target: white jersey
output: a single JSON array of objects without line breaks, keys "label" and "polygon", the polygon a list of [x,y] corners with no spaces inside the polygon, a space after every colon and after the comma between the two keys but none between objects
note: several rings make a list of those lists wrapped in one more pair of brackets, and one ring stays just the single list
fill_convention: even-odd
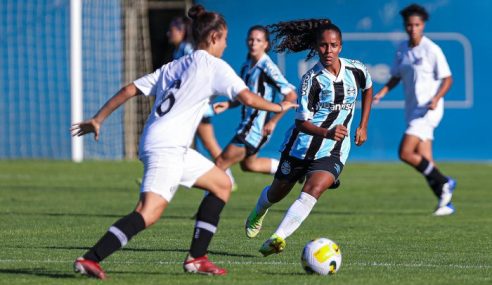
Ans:
[{"label": "white jersey", "polygon": [[397,51],[394,63],[391,69],[391,75],[402,79],[405,96],[405,111],[407,122],[425,115],[426,113],[435,111],[442,114],[443,110],[443,99],[440,100],[436,109],[437,110],[429,111],[428,105],[437,92],[441,84],[442,79],[451,76],[451,72],[446,59],[440,47],[424,36],[418,46],[410,47],[408,41],[402,42]]},{"label": "white jersey", "polygon": [[242,80],[226,62],[209,54],[203,50],[198,50],[188,55],[164,65],[159,69],[134,81],[137,88],[146,96],[156,96],[154,105],[145,125],[139,148],[140,157],[143,153],[155,152],[167,148],[180,148],[185,149],[190,146],[198,124],[202,118],[212,96],[219,95],[227,96],[232,101],[238,93],[248,88]]}]

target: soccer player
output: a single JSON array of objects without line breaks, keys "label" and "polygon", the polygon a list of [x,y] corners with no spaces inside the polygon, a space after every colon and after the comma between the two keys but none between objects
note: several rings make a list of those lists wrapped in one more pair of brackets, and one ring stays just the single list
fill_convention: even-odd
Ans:
[{"label": "soccer player", "polygon": [[[271,112],[259,110],[246,106],[242,106],[242,121],[237,129],[236,134],[229,144],[216,160],[216,165],[220,168],[224,170],[239,162],[243,171],[255,172],[269,174],[274,174],[278,168],[279,160],[272,158],[260,158],[256,155],[262,147],[267,143],[277,124],[285,112],[272,115]],[[249,88],[258,96],[273,103],[278,92],[282,95],[284,101],[296,101],[297,95],[293,87],[284,77],[277,66],[267,54],[270,48],[269,32],[265,27],[257,25],[250,28],[247,35],[247,45],[249,50],[247,60],[241,69],[241,76]]]},{"label": "soccer player", "polygon": [[307,177],[301,193],[295,202],[290,206],[274,234],[264,242],[259,251],[265,256],[283,251],[286,245],[285,240],[296,231],[309,214],[322,194],[335,184],[345,165],[350,149],[350,128],[354,115],[357,95],[362,91],[362,110],[360,122],[355,135],[355,144],[359,146],[367,140],[367,128],[372,99],[372,81],[367,69],[361,62],[339,57],[342,47],[342,34],[339,28],[326,18],[283,22],[270,26],[278,44],[275,49],[280,52],[287,51],[295,52],[309,50],[308,59],[317,54],[320,61],[304,75],[299,89],[300,95],[298,99],[299,106],[297,110],[295,123],[287,133],[281,150],[282,154],[279,168],[271,185],[264,188],[254,208],[246,219],[245,228],[246,234],[250,239],[257,236],[269,207],[282,200],[291,190],[300,177]]},{"label": "soccer player", "polygon": [[190,30],[191,24],[189,19],[184,17],[175,17],[171,22],[167,33],[168,41],[174,47],[173,54],[173,60],[192,53],[193,51],[193,47],[191,43],[191,36]]},{"label": "soccer player", "polygon": [[[191,23],[189,18],[183,17],[176,17],[171,21],[169,29],[167,33],[169,43],[174,46],[173,56],[173,60],[179,59],[181,57],[189,54],[193,52],[193,48],[191,36]],[[222,151],[222,149],[216,139],[211,119],[214,115],[214,111],[212,105],[210,105],[205,112],[204,115],[197,128],[197,134],[203,144],[203,145],[213,159],[216,159]],[[234,178],[230,169],[229,168],[224,170],[230,178],[233,185],[233,190],[236,187]]]},{"label": "soccer player", "polygon": [[217,229],[220,214],[230,195],[231,183],[227,175],[210,161],[189,147],[197,126],[212,95],[224,95],[231,99],[236,99],[249,106],[274,112],[282,112],[296,106],[292,102],[271,103],[253,94],[225,61],[220,59],[226,46],[227,26],[223,17],[216,13],[207,11],[200,5],[195,5],[187,12],[193,20],[192,29],[197,50],[190,54],[163,66],[152,73],[144,76],[124,87],[105,103],[92,119],[72,125],[72,135],[79,136],[91,133],[98,139],[101,125],[104,119],[127,100],[140,94],[157,98],[144,128],[139,149],[139,157],[144,165],[144,173],[139,201],[134,211],[114,223],[103,237],[87,252],[74,262],[75,272],[102,279],[107,276],[98,263],[121,248],[134,236],[146,228],[157,222],[176,192],[180,184],[188,187],[192,186],[209,191],[209,195],[204,197],[199,207],[190,249],[183,265],[185,272],[198,273],[213,275],[224,275],[228,271],[217,266],[208,259],[207,250],[210,242]]},{"label": "soccer player", "polygon": [[397,50],[395,60],[391,69],[391,77],[384,87],[373,97],[375,105],[392,89],[402,80],[405,97],[405,113],[407,128],[402,138],[399,149],[399,156],[402,161],[412,166],[425,177],[431,189],[438,199],[438,203],[433,215],[440,216],[453,214],[456,210],[451,202],[452,195],[456,185],[456,181],[440,172],[433,159],[432,148],[434,137],[434,130],[438,125],[442,118],[444,110],[444,96],[450,88],[452,83],[451,71],[441,48],[424,35],[425,24],[429,16],[424,7],[413,4],[400,11],[409,39],[401,44]]}]

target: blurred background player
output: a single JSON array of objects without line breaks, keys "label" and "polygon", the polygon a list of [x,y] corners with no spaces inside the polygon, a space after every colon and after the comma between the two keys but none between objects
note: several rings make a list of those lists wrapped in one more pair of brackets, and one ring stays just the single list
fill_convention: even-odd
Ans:
[{"label": "blurred background player", "polygon": [[163,66],[152,73],[142,77],[124,87],[105,103],[93,118],[73,125],[71,134],[78,137],[92,132],[98,140],[101,124],[110,114],[129,99],[140,94],[156,97],[155,103],[146,123],[139,148],[139,157],[145,166],[140,197],[135,210],[112,225],[106,234],[88,251],[74,262],[75,272],[104,280],[107,276],[98,263],[122,247],[138,233],[158,221],[180,185],[191,186],[209,191],[199,206],[191,246],[183,265],[185,272],[213,275],[225,275],[228,271],[213,264],[207,257],[207,250],[213,236],[217,230],[220,214],[230,195],[231,183],[226,174],[203,156],[189,147],[197,126],[212,95],[225,95],[231,100],[236,99],[249,106],[274,112],[282,112],[296,106],[289,102],[274,104],[265,100],[251,92],[241,79],[227,63],[220,59],[226,46],[227,26],[223,16],[213,12],[207,12],[200,4],[191,8],[188,13],[193,20],[192,29],[197,51]]},{"label": "blurred background player", "polygon": [[395,60],[391,70],[391,77],[384,87],[373,97],[375,105],[402,80],[405,97],[405,116],[407,123],[407,128],[400,144],[399,151],[399,156],[402,161],[412,166],[425,177],[429,185],[439,200],[434,215],[438,216],[449,215],[456,212],[451,200],[456,184],[455,180],[442,174],[438,169],[433,159],[432,148],[434,137],[434,130],[439,124],[442,118],[444,110],[444,97],[450,88],[452,83],[451,71],[441,48],[424,35],[425,24],[429,18],[429,14],[423,7],[413,3],[399,12],[403,18],[405,30],[409,38],[400,45],[396,53]]},{"label": "blurred background player", "polygon": [[[222,169],[226,169],[239,162],[242,170],[245,171],[269,174],[274,174],[278,166],[278,160],[273,158],[258,158],[257,154],[263,146],[267,143],[277,124],[284,114],[284,112],[276,114],[266,111],[259,110],[246,106],[242,106],[242,120],[234,137],[225,149],[216,160],[216,165]],[[267,54],[270,48],[269,32],[265,27],[257,25],[250,28],[248,32],[246,41],[248,49],[247,61],[243,65],[241,69],[241,77],[250,89],[254,93],[268,101],[274,102],[278,92],[282,95],[284,101],[295,102],[297,95],[293,87],[284,77],[277,66]],[[233,102],[228,104],[236,107],[238,102]]]},{"label": "blurred background player", "polygon": [[256,237],[260,231],[263,220],[269,208],[274,204],[282,200],[291,190],[300,177],[307,176],[300,195],[287,211],[280,224],[272,236],[263,243],[259,251],[265,256],[283,251],[286,245],[285,239],[295,232],[312,210],[320,196],[337,181],[347,160],[350,149],[350,128],[354,116],[357,94],[362,90],[362,110],[360,122],[355,135],[355,142],[359,147],[367,140],[367,129],[372,99],[372,80],[366,68],[361,62],[338,57],[342,47],[342,34],[339,28],[327,19],[306,20],[283,22],[270,26],[277,42],[276,51],[280,52],[289,51],[296,52],[309,50],[308,59],[317,54],[320,61],[303,76],[300,88],[299,107],[296,112],[296,122],[287,133],[281,150],[282,154],[279,168],[271,185],[264,188],[254,208],[246,220],[245,227],[246,235],[250,238]]}]

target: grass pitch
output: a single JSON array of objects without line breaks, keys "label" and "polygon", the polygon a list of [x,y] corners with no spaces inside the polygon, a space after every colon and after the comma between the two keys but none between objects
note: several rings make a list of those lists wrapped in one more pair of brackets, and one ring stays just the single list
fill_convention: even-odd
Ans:
[{"label": "grass pitch", "polygon": [[[264,228],[258,238],[249,240],[244,235],[243,222],[254,205],[262,188],[273,180],[270,176],[244,173],[237,168],[233,170],[239,186],[224,210],[218,232],[210,248],[210,259],[228,269],[230,275],[223,277],[197,276],[183,273],[182,264],[191,240],[194,222],[191,218],[203,197],[200,190],[180,190],[159,222],[137,236],[122,250],[111,256],[102,263],[109,277],[105,284],[444,284],[492,284],[492,164],[441,163],[443,172],[456,178],[459,183],[453,200],[458,212],[450,217],[431,217],[436,201],[423,178],[411,168],[400,163],[366,164],[348,162],[341,177],[342,185],[339,189],[326,192],[318,202],[311,214],[298,231],[287,240],[287,249],[281,254],[264,258],[258,252],[260,245],[275,230],[285,211],[299,194],[300,186],[296,187],[286,199],[273,207],[264,222]],[[76,276],[72,270],[72,261],[94,244],[114,221],[130,212],[137,201],[138,189],[134,180],[142,174],[140,162],[85,162],[81,164],[51,161],[0,161],[0,284],[100,284],[97,280]],[[336,241],[341,247],[344,262],[339,272],[332,277],[306,275],[300,265],[300,255],[305,242],[317,237],[327,237]]]}]

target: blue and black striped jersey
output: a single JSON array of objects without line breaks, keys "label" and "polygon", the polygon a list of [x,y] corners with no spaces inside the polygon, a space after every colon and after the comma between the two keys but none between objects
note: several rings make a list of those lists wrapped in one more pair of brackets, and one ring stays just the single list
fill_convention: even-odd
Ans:
[{"label": "blue and black striped jersey", "polygon": [[[277,66],[266,53],[254,66],[251,66],[251,61],[247,60],[241,69],[241,76],[244,81],[250,90],[254,93],[268,101],[275,102],[277,94],[286,95],[290,92],[295,89],[284,77]],[[263,128],[271,116],[271,112],[257,110],[250,107],[242,106],[242,120],[237,130],[237,134],[242,140],[247,142],[256,148],[266,140],[263,135]]]},{"label": "blue and black striped jersey", "polygon": [[350,148],[350,127],[354,115],[356,100],[358,93],[372,87],[372,80],[364,64],[355,60],[340,58],[341,66],[338,76],[332,74],[319,62],[303,76],[299,92],[298,102],[299,106],[296,112],[296,120],[307,120],[319,127],[330,129],[339,124],[345,125],[349,131],[349,136],[339,142],[329,139],[314,136],[300,132],[294,124],[287,133],[281,149],[282,153],[301,159],[313,160],[328,156],[334,156],[339,157],[341,162],[345,164]]}]

